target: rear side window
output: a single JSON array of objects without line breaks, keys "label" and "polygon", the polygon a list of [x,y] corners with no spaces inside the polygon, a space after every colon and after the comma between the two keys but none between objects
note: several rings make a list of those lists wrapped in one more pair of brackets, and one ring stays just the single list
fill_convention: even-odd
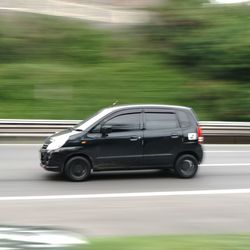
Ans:
[{"label": "rear side window", "polygon": [[178,115],[181,127],[183,128],[191,126],[190,125],[190,119],[187,113],[183,111],[178,111]]},{"label": "rear side window", "polygon": [[178,128],[179,126],[177,118],[175,114],[171,113],[154,113],[148,112],[146,113],[145,114],[145,129],[148,130],[161,130]]},{"label": "rear side window", "polygon": [[104,124],[107,125],[111,125],[112,127],[112,132],[123,132],[128,131],[139,130],[140,128],[140,113],[135,113],[131,114],[128,114],[120,115],[109,120]]}]

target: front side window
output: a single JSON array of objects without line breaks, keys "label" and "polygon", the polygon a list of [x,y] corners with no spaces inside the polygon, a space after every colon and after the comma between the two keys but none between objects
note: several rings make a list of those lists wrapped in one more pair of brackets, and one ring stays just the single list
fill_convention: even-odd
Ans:
[{"label": "front side window", "polygon": [[151,112],[149,113],[145,113],[145,129],[148,130],[161,130],[178,128],[179,126],[178,121],[175,114],[173,113],[155,113]]},{"label": "front side window", "polygon": [[123,132],[128,131],[139,130],[140,128],[140,113],[134,113],[132,114],[126,114],[117,116],[107,121],[104,125],[108,125],[112,126],[112,132]]}]

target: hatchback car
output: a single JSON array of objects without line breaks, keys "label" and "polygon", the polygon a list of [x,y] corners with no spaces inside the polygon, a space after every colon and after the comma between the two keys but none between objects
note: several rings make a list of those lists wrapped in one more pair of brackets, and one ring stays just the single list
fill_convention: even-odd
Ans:
[{"label": "hatchback car", "polygon": [[41,165],[45,170],[60,172],[68,179],[72,181],[82,181],[87,179],[93,171],[120,170],[159,169],[173,169],[180,178],[190,178],[195,175],[202,160],[203,156],[203,152],[201,144],[203,140],[201,127],[200,129],[195,115],[191,108],[179,106],[159,105],[128,105],[126,106],[116,106],[103,109],[94,115],[75,126],[64,131],[57,133],[46,139],[40,151],[41,157]]}]

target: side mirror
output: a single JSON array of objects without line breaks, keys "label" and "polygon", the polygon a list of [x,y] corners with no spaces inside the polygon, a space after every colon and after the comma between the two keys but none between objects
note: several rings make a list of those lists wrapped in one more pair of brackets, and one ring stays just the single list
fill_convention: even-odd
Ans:
[{"label": "side mirror", "polygon": [[110,125],[105,125],[101,127],[101,133],[104,135],[106,135],[112,132],[112,126]]}]

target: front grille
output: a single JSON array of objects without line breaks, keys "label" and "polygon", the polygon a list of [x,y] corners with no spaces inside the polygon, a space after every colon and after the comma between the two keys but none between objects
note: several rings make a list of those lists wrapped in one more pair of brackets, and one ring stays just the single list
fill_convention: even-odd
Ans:
[{"label": "front grille", "polygon": [[48,155],[46,151],[41,151],[41,162],[44,166],[45,165],[48,163]]}]

